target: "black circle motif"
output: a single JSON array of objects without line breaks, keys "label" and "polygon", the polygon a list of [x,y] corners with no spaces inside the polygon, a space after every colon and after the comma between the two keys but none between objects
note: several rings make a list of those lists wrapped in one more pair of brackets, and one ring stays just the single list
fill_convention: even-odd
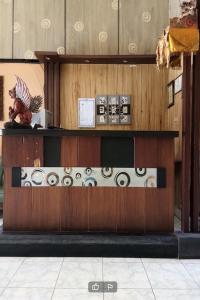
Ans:
[{"label": "black circle motif", "polygon": [[89,176],[91,175],[92,171],[92,169],[88,167],[85,169],[85,174]]},{"label": "black circle motif", "polygon": [[80,179],[81,177],[81,173],[76,173],[75,177],[76,179]]},{"label": "black circle motif", "polygon": [[129,174],[128,174],[125,172],[120,172],[122,173],[118,173],[115,178],[115,182],[117,186],[122,187],[128,187],[130,184],[130,178]]},{"label": "black circle motif", "polygon": [[97,186],[97,182],[95,178],[91,177],[88,178],[84,181],[82,185],[88,187],[92,187]]},{"label": "black circle motif", "polygon": [[72,170],[72,168],[70,167],[66,167],[65,166],[64,171],[66,174],[71,174]]},{"label": "black circle motif", "polygon": [[52,172],[48,174],[47,177],[47,184],[50,186],[54,186],[58,185],[59,181],[59,176],[54,172]]},{"label": "black circle motif", "polygon": [[23,185],[26,187],[31,186],[32,186],[31,182],[29,181],[25,181]]},{"label": "black circle motif", "polygon": [[142,177],[146,175],[146,168],[136,168],[135,170],[136,174],[138,177]]},{"label": "black circle motif", "polygon": [[109,167],[105,167],[101,169],[101,173],[104,178],[110,178],[112,176],[113,172],[113,168]]},{"label": "black circle motif", "polygon": [[62,185],[65,186],[69,187],[73,185],[73,178],[71,176],[67,175],[68,176],[64,176],[62,179]]},{"label": "black circle motif", "polygon": [[25,172],[25,171],[22,167],[21,169],[21,179],[23,180],[27,178],[27,172]]},{"label": "black circle motif", "polygon": [[37,185],[41,185],[44,179],[44,175],[45,175],[43,170],[41,169],[36,169],[32,172],[31,177],[31,179],[34,184]]}]

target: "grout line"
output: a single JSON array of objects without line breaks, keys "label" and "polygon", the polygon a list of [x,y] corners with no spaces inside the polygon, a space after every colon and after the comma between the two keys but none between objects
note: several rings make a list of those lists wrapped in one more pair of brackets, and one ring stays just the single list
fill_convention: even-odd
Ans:
[{"label": "grout line", "polygon": [[53,292],[51,296],[51,300],[52,300],[55,292],[56,287],[60,273],[63,266],[64,261],[64,257],[63,257],[60,267],[57,278],[55,282],[54,289],[53,287]]},{"label": "grout line", "polygon": [[4,288],[6,287],[2,288],[2,292],[0,292],[0,298],[2,296],[6,288]]},{"label": "grout line", "polygon": [[8,285],[7,283],[6,288],[8,288],[10,283],[11,282],[13,278],[16,274],[23,264],[25,260],[25,257],[24,257],[16,270],[9,280],[8,281]]},{"label": "grout line", "polygon": [[199,289],[200,287],[200,283],[195,280],[195,277],[194,279],[190,272],[186,269],[185,265],[181,262],[181,263],[184,268],[184,269],[188,275],[189,275],[192,280],[198,287]]},{"label": "grout line", "polygon": [[148,279],[149,283],[151,287],[152,292],[155,300],[156,300],[156,298],[152,285],[148,275],[147,271],[143,262],[141,258],[141,262],[143,266],[145,273]]}]

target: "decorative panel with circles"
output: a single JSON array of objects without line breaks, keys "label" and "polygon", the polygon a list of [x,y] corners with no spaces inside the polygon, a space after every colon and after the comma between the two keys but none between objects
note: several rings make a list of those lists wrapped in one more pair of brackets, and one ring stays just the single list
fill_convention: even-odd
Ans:
[{"label": "decorative panel with circles", "polygon": [[22,167],[21,170],[21,186],[44,187],[52,187],[56,186],[65,187],[127,187],[138,188],[136,187],[145,188],[162,188],[166,186],[166,178],[165,169],[161,168],[114,168],[110,167],[98,168],[89,167],[85,168],[81,167],[52,167],[36,168]]}]

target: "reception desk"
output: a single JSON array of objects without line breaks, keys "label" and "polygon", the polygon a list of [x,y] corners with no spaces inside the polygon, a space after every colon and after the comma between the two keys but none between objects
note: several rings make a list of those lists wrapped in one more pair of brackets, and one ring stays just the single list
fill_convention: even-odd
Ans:
[{"label": "reception desk", "polygon": [[3,231],[57,232],[119,232],[138,233],[173,232],[174,204],[174,139],[178,132],[122,131],[65,130],[61,129],[41,130],[3,130],[1,132],[3,140],[4,189],[5,193],[4,200],[4,218]]}]

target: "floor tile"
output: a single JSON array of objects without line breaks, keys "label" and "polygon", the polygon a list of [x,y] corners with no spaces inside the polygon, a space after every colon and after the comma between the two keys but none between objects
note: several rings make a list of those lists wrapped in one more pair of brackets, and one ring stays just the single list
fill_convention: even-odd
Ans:
[{"label": "floor tile", "polygon": [[169,259],[163,258],[165,259],[159,258],[141,258],[141,261],[144,263],[175,263],[177,264],[182,263],[177,259]]},{"label": "floor tile", "polygon": [[189,264],[184,264],[184,266],[185,268],[199,286],[200,289],[200,264],[194,263],[191,264],[187,263]]},{"label": "floor tile", "polygon": [[151,289],[121,289],[116,293],[104,294],[104,300],[133,300],[155,300],[153,293]]},{"label": "floor tile", "polygon": [[52,300],[103,300],[103,294],[95,293],[89,293],[88,290],[82,289],[83,290],[69,289],[55,289],[54,294]]},{"label": "floor tile", "polygon": [[64,257],[64,262],[89,262],[98,263],[102,263],[102,258],[100,257]]},{"label": "floor tile", "polygon": [[26,257],[24,261],[27,262],[48,262],[46,263],[51,262],[63,262],[63,257],[28,257],[27,259]]},{"label": "floor tile", "polygon": [[0,264],[4,262],[5,263],[21,263],[23,262],[25,258],[23,257],[0,257]]},{"label": "floor tile", "polygon": [[20,261],[13,262],[5,261],[0,261],[0,287],[6,287],[10,280],[13,276],[19,267],[20,267],[21,263]]},{"label": "floor tile", "polygon": [[4,289],[2,288],[0,288],[0,297],[1,295],[2,294]]},{"label": "floor tile", "polygon": [[200,298],[200,290],[174,290],[158,289],[154,289],[154,293],[156,297],[156,300],[199,300]]},{"label": "floor tile", "polygon": [[102,263],[84,262],[64,262],[58,279],[56,287],[59,288],[74,288],[78,289],[80,288],[87,289],[88,287],[88,283],[91,281],[102,281]]},{"label": "floor tile", "polygon": [[147,272],[148,276],[149,279],[153,288],[162,289],[160,288],[175,289],[187,289],[198,288],[198,285],[196,284],[192,278],[185,269],[183,265],[180,263],[174,264],[176,263],[144,263],[145,268]]},{"label": "floor tile", "polygon": [[147,277],[143,266],[142,263],[104,263],[103,266],[103,275],[104,281],[116,281],[118,284],[118,288],[150,288],[150,284]]},{"label": "floor tile", "polygon": [[121,263],[126,262],[134,263],[137,262],[141,262],[141,259],[139,258],[103,258],[103,262],[105,263],[109,262],[118,263],[123,262]]},{"label": "floor tile", "polygon": [[0,297],[0,300],[50,300],[52,296],[53,292],[53,289],[35,288],[7,288]]},{"label": "floor tile", "polygon": [[200,264],[200,259],[181,259],[180,262],[184,264]]},{"label": "floor tile", "polygon": [[60,262],[24,262],[15,275],[9,284],[9,287],[35,287],[52,288],[54,287],[58,276],[61,264]]}]

